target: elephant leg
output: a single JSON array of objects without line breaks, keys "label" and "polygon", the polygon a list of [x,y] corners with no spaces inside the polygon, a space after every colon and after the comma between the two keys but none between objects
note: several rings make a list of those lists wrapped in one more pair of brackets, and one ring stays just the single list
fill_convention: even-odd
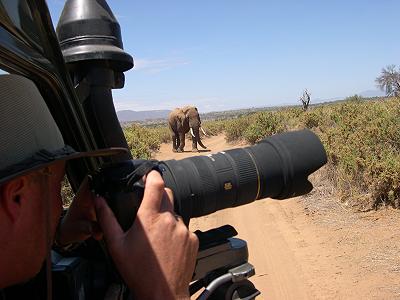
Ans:
[{"label": "elephant leg", "polygon": [[179,142],[179,146],[177,150],[179,152],[184,152],[185,142],[185,133],[179,133],[179,139],[178,137]]},{"label": "elephant leg", "polygon": [[173,148],[172,149],[173,152],[176,152],[179,146],[179,144],[177,144],[177,140],[179,143],[179,138],[177,138],[176,134],[173,134],[172,137]]},{"label": "elephant leg", "polygon": [[197,144],[197,140],[196,138],[192,136],[192,152],[198,152]]}]

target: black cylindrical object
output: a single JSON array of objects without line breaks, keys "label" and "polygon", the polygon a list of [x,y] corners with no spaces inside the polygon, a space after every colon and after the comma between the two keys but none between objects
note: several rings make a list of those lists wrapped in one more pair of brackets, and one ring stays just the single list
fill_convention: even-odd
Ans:
[{"label": "black cylindrical object", "polygon": [[306,194],[312,190],[312,185],[308,180],[308,176],[326,163],[327,159],[325,151],[317,136],[309,130],[290,132],[272,136],[263,140],[257,144],[249,147],[229,150],[206,156],[200,156],[183,159],[178,161],[172,160],[161,163],[162,175],[167,186],[173,190],[177,210],[183,217],[197,217],[206,215],[222,209],[246,204],[256,200],[268,197],[276,199],[284,199]]},{"label": "black cylindrical object", "polygon": [[[123,73],[133,67],[133,58],[123,50],[123,46],[120,25],[105,0],[67,0],[57,26],[57,34],[62,52],[78,96],[81,101],[83,110],[98,148],[113,147],[128,147],[115,110],[112,94],[112,89],[124,87],[125,78]],[[122,154],[108,159],[114,162],[126,160],[132,158],[130,154]]]},{"label": "black cylindrical object", "polygon": [[121,72],[127,71],[133,67],[133,60],[131,56],[123,50],[123,46],[120,25],[105,0],[67,0],[56,29],[62,52],[65,60],[67,64],[86,63],[91,60],[107,62],[108,66],[112,69]]},{"label": "black cylindrical object", "polygon": [[[250,147],[229,150],[205,156],[192,157],[179,160],[171,160],[153,163],[161,173],[167,187],[171,188],[174,195],[175,211],[187,221],[191,218],[203,216],[222,209],[243,205],[264,198],[284,199],[306,194],[312,190],[312,185],[308,180],[308,176],[327,162],[327,158],[324,148],[319,139],[314,133],[308,130],[303,130],[271,136]],[[94,187],[97,193],[106,197],[118,220],[125,229],[129,228],[135,215],[131,207],[138,207],[143,193],[143,185],[132,186],[126,183],[133,181],[128,179],[145,163],[151,165],[148,161],[140,160],[132,160],[104,167],[93,179]],[[133,191],[130,207],[121,204],[114,200],[119,194]]]}]

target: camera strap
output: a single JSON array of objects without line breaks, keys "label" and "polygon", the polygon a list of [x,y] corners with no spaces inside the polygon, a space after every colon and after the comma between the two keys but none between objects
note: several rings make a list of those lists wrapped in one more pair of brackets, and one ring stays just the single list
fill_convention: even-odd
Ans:
[{"label": "camera strap", "polygon": [[146,161],[145,161],[138,167],[132,172],[127,175],[125,179],[127,180],[127,186],[129,187],[133,187],[134,183],[138,182],[139,181],[146,175],[153,170],[158,171],[161,175],[161,171],[159,167],[159,162],[156,160],[148,160]]}]

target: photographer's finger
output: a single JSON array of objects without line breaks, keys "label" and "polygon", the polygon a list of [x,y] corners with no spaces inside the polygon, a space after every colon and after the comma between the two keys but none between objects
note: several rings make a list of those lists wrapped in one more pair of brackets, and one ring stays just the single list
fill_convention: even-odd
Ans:
[{"label": "photographer's finger", "polygon": [[104,198],[100,197],[95,197],[95,206],[97,217],[98,222],[103,232],[105,239],[107,243],[111,243],[115,240],[118,240],[121,235],[123,235],[123,231],[121,228],[112,211],[108,206]]},{"label": "photographer's finger", "polygon": [[65,223],[60,225],[59,230],[57,234],[56,240],[58,244],[62,245],[66,245],[72,243],[83,241],[92,236],[92,226],[91,221],[81,220],[79,221],[75,221],[74,223],[66,224]]},{"label": "photographer's finger", "polygon": [[97,222],[92,222],[92,238],[94,238],[94,239],[99,241],[99,240],[103,239],[103,233],[101,229],[101,228]]},{"label": "photographer's finger", "polygon": [[160,174],[156,171],[152,171],[146,176],[145,183],[145,187],[143,199],[138,212],[145,211],[160,212],[161,207],[163,199],[164,189],[165,185],[163,180]]},{"label": "photographer's finger", "polygon": [[166,188],[163,190],[165,191],[163,197],[161,205],[161,212],[169,211],[172,212],[174,211],[174,201],[172,189]]}]

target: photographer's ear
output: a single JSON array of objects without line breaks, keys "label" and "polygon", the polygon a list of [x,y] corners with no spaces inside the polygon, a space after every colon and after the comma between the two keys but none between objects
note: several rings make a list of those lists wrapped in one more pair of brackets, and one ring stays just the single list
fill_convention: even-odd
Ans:
[{"label": "photographer's ear", "polygon": [[27,188],[28,182],[27,178],[24,176],[22,176],[17,178],[3,184],[0,188],[0,208],[2,211],[2,216],[8,218],[11,223],[17,223],[18,219],[22,212],[23,201],[26,193],[25,192]]}]

